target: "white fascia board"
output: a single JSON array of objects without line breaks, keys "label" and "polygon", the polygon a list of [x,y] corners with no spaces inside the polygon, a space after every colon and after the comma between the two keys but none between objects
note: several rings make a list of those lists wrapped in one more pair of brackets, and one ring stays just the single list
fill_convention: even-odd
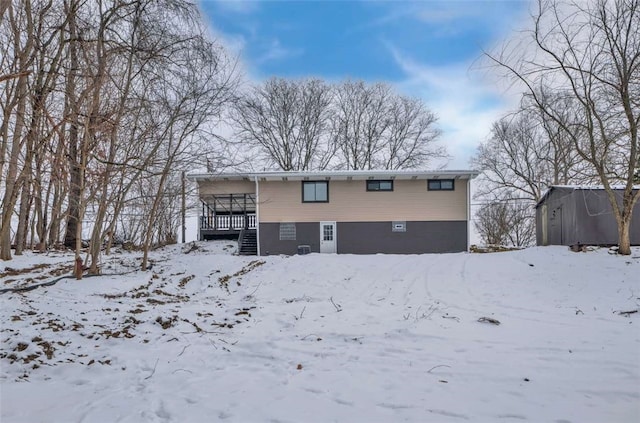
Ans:
[{"label": "white fascia board", "polygon": [[208,181],[218,181],[235,180],[233,181],[241,180],[245,180],[249,181],[253,180],[252,175],[244,173],[206,173],[204,174],[190,174],[186,176],[189,180],[197,182]]},{"label": "white fascia board", "polygon": [[402,170],[398,171],[388,170],[353,170],[349,171],[320,171],[298,172],[294,171],[288,172],[281,171],[265,172],[243,173],[199,174],[187,175],[188,179],[195,181],[251,180],[257,177],[259,181],[281,181],[322,180],[370,180],[383,179],[406,180],[447,179],[451,178],[456,179],[473,179],[479,175],[479,171],[469,170],[440,170],[426,171],[422,170],[418,171]]}]

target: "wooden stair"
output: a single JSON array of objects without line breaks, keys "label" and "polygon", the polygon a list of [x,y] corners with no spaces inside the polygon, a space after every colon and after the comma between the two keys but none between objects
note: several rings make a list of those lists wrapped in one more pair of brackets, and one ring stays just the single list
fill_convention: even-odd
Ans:
[{"label": "wooden stair", "polygon": [[239,255],[257,255],[257,233],[255,229],[244,229],[240,234],[238,240],[239,249],[238,252]]}]

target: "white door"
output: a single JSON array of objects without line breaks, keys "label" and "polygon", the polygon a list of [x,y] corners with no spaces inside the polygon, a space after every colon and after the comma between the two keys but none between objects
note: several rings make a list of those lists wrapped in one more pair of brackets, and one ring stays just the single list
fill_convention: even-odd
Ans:
[{"label": "white door", "polygon": [[320,253],[336,253],[337,250],[336,245],[336,222],[320,222]]}]

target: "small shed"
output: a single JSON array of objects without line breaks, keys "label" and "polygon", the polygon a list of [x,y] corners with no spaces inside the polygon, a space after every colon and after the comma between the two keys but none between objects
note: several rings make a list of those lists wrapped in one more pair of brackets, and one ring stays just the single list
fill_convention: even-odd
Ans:
[{"label": "small shed", "polygon": [[[616,220],[607,195],[604,189],[600,187],[559,186],[551,186],[536,206],[536,229],[537,245],[571,245],[579,243],[589,245],[617,245],[619,240]],[[640,245],[640,201],[634,207],[630,231],[630,245]],[[616,193],[621,201],[623,189],[618,189]]]}]

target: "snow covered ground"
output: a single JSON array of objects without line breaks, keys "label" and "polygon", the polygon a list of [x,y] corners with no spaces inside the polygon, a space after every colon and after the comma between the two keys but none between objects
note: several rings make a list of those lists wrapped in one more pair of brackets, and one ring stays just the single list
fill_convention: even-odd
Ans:
[{"label": "snow covered ground", "polygon": [[[153,253],[154,267],[148,272],[135,271],[140,254],[124,253],[104,258],[103,276],[76,280],[64,279],[52,286],[1,295],[0,419],[3,423],[22,422],[375,422],[522,422],[640,422],[640,313],[619,314],[640,308],[640,248],[631,257],[613,256],[605,249],[576,254],[561,246],[492,254],[396,255],[322,255],[258,257],[234,256],[235,246],[227,242],[211,242],[165,248]],[[0,289],[51,280],[73,261],[70,255],[51,253],[47,255],[29,254],[0,265]],[[500,325],[477,321],[483,317],[500,321]]]}]

